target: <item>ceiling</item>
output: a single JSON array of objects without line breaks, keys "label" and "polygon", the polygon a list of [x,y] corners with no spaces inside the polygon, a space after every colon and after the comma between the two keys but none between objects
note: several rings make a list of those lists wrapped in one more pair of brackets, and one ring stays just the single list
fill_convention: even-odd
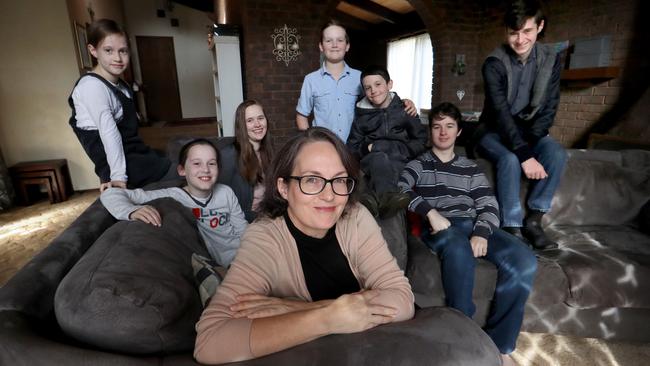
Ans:
[{"label": "ceiling", "polygon": [[346,0],[339,2],[336,8],[339,11],[351,16],[372,24],[379,24],[383,22],[397,23],[404,15],[415,10],[407,0]]},{"label": "ceiling", "polygon": [[[417,13],[407,0],[343,0],[338,2],[330,17],[339,21],[347,28],[360,31],[374,31],[378,37],[412,33],[426,29]],[[214,12],[214,7],[217,1],[199,0],[173,0],[174,2],[188,6],[201,11]],[[227,8],[226,11],[235,10],[239,7],[238,0],[225,0],[217,2],[224,3]]]},{"label": "ceiling", "polygon": [[347,28],[352,30],[372,32],[375,37],[381,39],[386,39],[403,36],[421,31],[425,29],[423,22],[411,4],[406,0],[343,0],[339,1],[331,17],[339,21]]}]

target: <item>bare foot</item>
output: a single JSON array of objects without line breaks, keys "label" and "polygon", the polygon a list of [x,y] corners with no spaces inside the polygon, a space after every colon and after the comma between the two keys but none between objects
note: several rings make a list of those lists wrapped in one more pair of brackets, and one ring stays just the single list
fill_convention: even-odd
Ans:
[{"label": "bare foot", "polygon": [[516,366],[516,364],[512,358],[509,354],[501,354],[502,364],[502,366]]}]

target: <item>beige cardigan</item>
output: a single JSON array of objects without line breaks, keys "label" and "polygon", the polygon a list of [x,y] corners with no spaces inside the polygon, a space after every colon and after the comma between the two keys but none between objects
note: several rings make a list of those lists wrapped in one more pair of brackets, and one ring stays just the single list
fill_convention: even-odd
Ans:
[{"label": "beige cardigan", "polygon": [[[284,218],[280,217],[275,219],[262,219],[250,225],[242,237],[240,249],[225,278],[196,325],[197,334],[194,356],[204,363],[221,363],[253,358],[250,345],[251,318],[233,318],[229,306],[236,302],[235,297],[241,294],[254,293],[283,298],[295,298],[307,301],[311,300],[305,281],[296,244],[286,225]],[[383,303],[398,310],[395,322],[410,319],[414,313],[414,299],[409,282],[397,265],[395,258],[391,255],[377,223],[365,207],[357,203],[336,224],[336,236],[355,276],[362,289],[380,289]]]}]

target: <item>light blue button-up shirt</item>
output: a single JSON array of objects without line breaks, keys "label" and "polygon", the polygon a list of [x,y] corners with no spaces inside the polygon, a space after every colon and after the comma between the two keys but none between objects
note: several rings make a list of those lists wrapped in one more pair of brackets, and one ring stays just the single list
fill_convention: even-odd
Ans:
[{"label": "light blue button-up shirt", "polygon": [[352,122],[354,118],[355,103],[362,93],[360,78],[361,72],[346,65],[338,81],[326,70],[324,64],[321,68],[307,75],[304,79],[299,100],[296,108],[297,112],[304,116],[309,116],[313,109],[314,115],[313,126],[320,126],[328,128],[336,134],[345,142],[349,134]]}]

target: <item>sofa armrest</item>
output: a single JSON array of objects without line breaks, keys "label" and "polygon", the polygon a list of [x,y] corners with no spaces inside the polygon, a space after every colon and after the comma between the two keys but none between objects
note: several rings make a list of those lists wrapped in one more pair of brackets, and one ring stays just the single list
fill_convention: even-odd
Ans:
[{"label": "sofa armrest", "polygon": [[[61,334],[49,334],[45,337],[43,332],[51,332],[55,325],[49,326],[45,324],[39,319],[30,319],[20,312],[14,311],[0,311],[0,365],[30,366],[67,365],[67,366],[88,365],[150,366],[165,364],[163,357],[140,357],[100,351],[85,347],[81,347]],[[193,359],[190,353],[174,356],[174,365],[198,365]]]},{"label": "sofa armrest", "polygon": [[[327,336],[262,358],[231,364],[244,366],[281,365],[357,365],[398,364],[404,366],[417,366],[425,364],[460,364],[468,366],[500,366],[499,350],[479,326],[456,310],[448,308],[429,308],[416,311],[415,319],[379,326],[364,332]],[[198,365],[193,359],[191,353],[187,353],[156,357],[133,356],[100,351],[78,346],[63,339],[46,338],[34,331],[31,322],[22,314],[12,311],[0,311],[0,364],[17,366],[76,365],[118,365],[123,366],[174,365]]]},{"label": "sofa armrest", "polygon": [[15,310],[23,312],[31,317],[44,319],[52,315],[55,290],[63,278],[85,252],[105,230],[116,222],[116,221],[104,207],[99,200],[96,200],[66,229],[43,250],[32,259],[9,280],[0,290],[0,311],[9,310]]}]

